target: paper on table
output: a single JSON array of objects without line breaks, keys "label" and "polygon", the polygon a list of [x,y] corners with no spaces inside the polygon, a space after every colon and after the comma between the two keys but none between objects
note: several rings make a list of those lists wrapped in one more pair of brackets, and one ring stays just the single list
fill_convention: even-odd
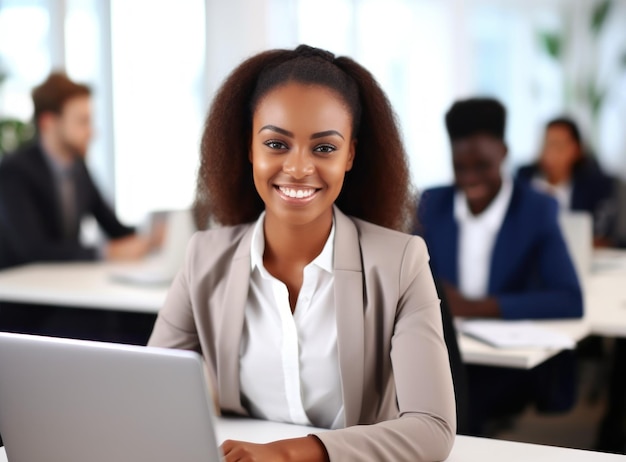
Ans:
[{"label": "paper on table", "polygon": [[537,348],[560,349],[573,349],[575,346],[575,341],[566,335],[548,328],[541,327],[530,321],[477,320],[464,320],[460,325],[461,332],[498,348]]}]

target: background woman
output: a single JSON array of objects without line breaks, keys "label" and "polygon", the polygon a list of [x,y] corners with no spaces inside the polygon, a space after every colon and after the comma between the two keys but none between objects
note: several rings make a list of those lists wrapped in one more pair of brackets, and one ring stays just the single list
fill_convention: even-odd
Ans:
[{"label": "background woman", "polygon": [[546,125],[542,149],[538,160],[533,164],[521,167],[517,174],[519,180],[531,184],[539,190],[548,193],[556,198],[562,210],[587,211],[593,218],[593,234],[596,245],[608,245],[612,236],[616,210],[614,198],[615,180],[602,171],[596,159],[584,153],[582,140],[578,126],[571,118],[560,117],[551,120]]}]

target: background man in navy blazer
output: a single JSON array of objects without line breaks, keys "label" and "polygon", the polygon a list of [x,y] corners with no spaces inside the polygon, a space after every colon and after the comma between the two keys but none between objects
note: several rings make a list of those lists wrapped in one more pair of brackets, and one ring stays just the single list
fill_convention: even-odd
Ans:
[{"label": "background man in navy blazer", "polygon": [[[35,111],[35,121],[38,135],[35,142],[6,157],[0,165],[0,268],[37,261],[92,260],[101,257],[109,259],[141,258],[149,249],[149,241],[134,234],[134,229],[121,224],[99,193],[86,168],[84,160],[92,136],[90,90],[87,86],[75,83],[62,73],[54,73],[32,92]],[[80,220],[87,215],[93,215],[111,240],[101,249],[83,247],[79,241]]]},{"label": "background man in navy blazer", "polygon": [[[455,316],[472,317],[501,317],[507,319],[540,318],[572,318],[582,316],[582,296],[575,270],[557,221],[557,204],[555,200],[524,185],[515,183],[506,175],[502,175],[502,165],[507,153],[504,137],[506,113],[504,107],[495,99],[475,98],[455,103],[446,115],[446,125],[451,142],[455,184],[425,191],[421,197],[418,215],[421,227],[419,232],[427,242],[434,276],[440,280],[451,310]],[[518,408],[533,399],[540,409],[562,410],[571,406],[574,396],[574,376],[570,358],[556,360],[528,373],[500,368],[468,367],[471,433],[482,433],[485,420],[496,412]]]}]

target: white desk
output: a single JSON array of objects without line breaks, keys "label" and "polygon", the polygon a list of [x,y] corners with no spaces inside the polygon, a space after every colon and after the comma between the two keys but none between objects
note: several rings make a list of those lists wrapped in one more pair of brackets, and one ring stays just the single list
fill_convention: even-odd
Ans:
[{"label": "white desk", "polygon": [[[508,462],[601,462],[624,461],[624,456],[615,455],[586,451],[490,439],[461,436],[457,436],[452,452],[446,462],[500,462],[504,460]],[[282,439],[303,436],[311,432],[311,428],[292,425],[244,419],[218,418],[217,427],[218,440],[231,439],[244,440],[261,443]],[[5,453],[4,448],[0,448],[0,462],[8,462]]]},{"label": "white desk", "polygon": [[[459,346],[463,360],[466,364],[472,364],[516,368],[529,369],[538,365],[562,351],[542,348],[525,348],[499,349],[477,340],[461,334],[459,338]],[[576,342],[580,341],[588,335],[590,331],[589,324],[584,320],[565,320],[555,321],[551,320],[545,321],[534,321],[537,325],[563,333]]]},{"label": "white desk", "polygon": [[[0,301],[8,301],[41,304],[156,313],[163,304],[167,291],[167,286],[143,286],[126,284],[114,281],[110,276],[111,271],[119,265],[101,263],[63,263],[30,265],[0,272]],[[586,309],[587,315],[585,320],[548,321],[538,321],[541,325],[561,331],[577,342],[590,333],[611,336],[626,336],[626,251],[611,251],[597,252],[593,257],[596,270],[586,282]],[[461,352],[466,363],[530,369],[553,356],[559,351],[539,349],[519,349],[503,350],[491,347],[481,342],[461,335],[459,341]]]},{"label": "white desk", "polygon": [[[167,291],[167,286],[151,286],[131,285],[117,282],[111,278],[111,271],[121,266],[98,262],[90,263],[62,263],[34,264],[7,270],[0,272],[0,301],[16,302],[73,307],[91,308],[156,313],[163,304]],[[516,350],[500,350],[461,335],[460,347],[464,360],[468,363],[506,367],[531,368],[555,355],[558,351],[524,349]],[[579,321],[545,322],[569,335],[577,342],[587,334],[587,326]]]},{"label": "white desk", "polygon": [[[581,320],[555,321],[536,321],[539,325],[555,329],[567,335],[575,341],[579,341],[589,334],[593,334],[611,337],[626,337],[626,250],[615,249],[594,250],[593,261],[593,270],[583,283],[585,295],[585,318]],[[461,335],[459,341],[461,352],[465,363],[506,367],[531,368],[550,358],[559,352],[539,349],[526,349],[504,350],[497,349],[471,338]]]},{"label": "white desk", "polygon": [[111,277],[112,270],[121,267],[130,267],[134,264],[116,265],[99,262],[91,263],[66,263],[36,264],[19,267],[0,272],[0,301],[38,304],[125,311],[156,313],[163,304],[167,291],[167,286],[150,286],[132,285],[114,281]]},{"label": "white desk", "polygon": [[586,283],[586,305],[588,309],[587,319],[592,333],[604,336],[626,337],[626,250],[604,249],[594,252],[593,271]]}]

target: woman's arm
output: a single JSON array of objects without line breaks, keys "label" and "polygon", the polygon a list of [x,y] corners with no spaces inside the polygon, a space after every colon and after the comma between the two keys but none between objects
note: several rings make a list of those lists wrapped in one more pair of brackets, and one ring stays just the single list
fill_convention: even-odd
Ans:
[{"label": "woman's arm", "polygon": [[196,236],[192,236],[188,246],[187,253],[183,267],[176,276],[168,292],[164,305],[160,310],[150,338],[147,346],[192,350],[201,353],[199,338],[193,315],[191,298],[189,288],[189,271],[191,256],[196,248]]},{"label": "woman's arm", "polygon": [[325,446],[331,460],[388,461],[404,461],[417,462],[445,460],[451,450],[456,430],[455,401],[447,350],[443,337],[439,300],[428,264],[428,256],[425,244],[420,237],[412,237],[407,243],[402,262],[399,285],[400,289],[392,338],[391,361],[399,411],[397,418],[371,425],[362,425],[316,434]]}]

